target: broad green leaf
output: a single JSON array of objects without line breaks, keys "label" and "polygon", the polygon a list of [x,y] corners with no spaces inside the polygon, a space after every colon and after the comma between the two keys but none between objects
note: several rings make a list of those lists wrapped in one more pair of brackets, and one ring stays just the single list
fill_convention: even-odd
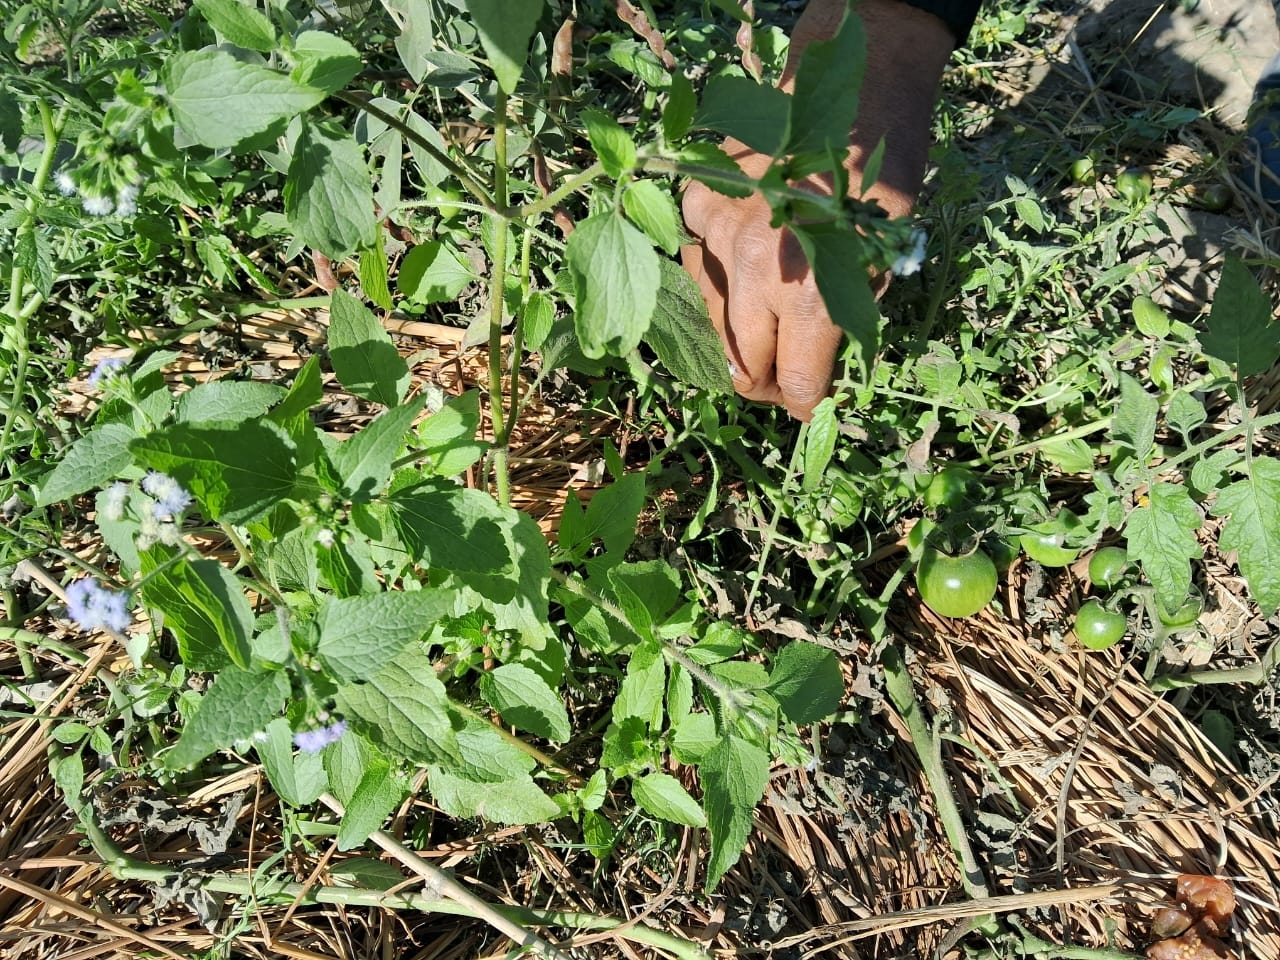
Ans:
[{"label": "broad green leaf", "polygon": [[636,147],[631,137],[618,121],[604,111],[596,109],[586,109],[579,115],[585,127],[593,149],[609,177],[617,179],[634,167],[636,159]]},{"label": "broad green leaf", "polygon": [[269,19],[256,9],[240,0],[195,0],[195,5],[206,20],[224,39],[237,46],[265,53],[273,51],[277,44],[276,32]]},{"label": "broad green leaf", "polygon": [[435,475],[441,477],[454,477],[476,463],[488,448],[490,444],[477,438],[480,422],[479,390],[470,390],[457,397],[451,399],[435,413],[420,422],[417,428],[417,437],[428,458],[425,466]]},{"label": "broad green leaf", "polygon": [[583,844],[597,860],[603,861],[610,856],[618,831],[611,821],[601,814],[592,810],[585,810],[582,819]]},{"label": "broad green leaf", "polygon": [[1171,325],[1171,320],[1168,314],[1149,297],[1139,296],[1133,301],[1132,310],[1135,324],[1139,331],[1146,336],[1158,338],[1163,338],[1168,335]]},{"label": "broad green leaf", "polygon": [[198,384],[179,396],[175,409],[175,420],[193,422],[256,420],[265,414],[272,405],[286,396],[286,390],[275,384],[252,381],[215,380]]},{"label": "broad green leaf", "polygon": [[180,53],[167,60],[161,75],[174,121],[194,141],[211,148],[231,148],[320,103],[325,97],[324,91],[301,85],[287,76],[265,67],[239,61],[230,52],[212,49]]},{"label": "broad green leaf", "polygon": [[839,708],[845,697],[845,685],[839,662],[831,650],[809,642],[795,641],[782,648],[774,659],[767,689],[778,702],[786,718],[796,724],[814,723],[834,714]]},{"label": "broad green leaf", "polygon": [[362,682],[340,686],[334,697],[339,711],[356,726],[357,731],[393,755],[413,761],[427,763],[456,762],[459,757],[455,733],[452,725],[445,687],[436,677],[434,665],[424,651],[417,647],[409,647],[401,650],[396,656]]},{"label": "broad green leaf", "polygon": [[295,65],[291,74],[292,78],[304,85],[331,93],[341,90],[359,73],[362,65],[359,51],[344,39],[328,32],[318,31],[304,31],[295,38],[293,47],[289,54]]},{"label": "broad green leaf", "polygon": [[530,776],[497,782],[477,783],[460,777],[444,767],[432,766],[429,770],[429,786],[432,799],[447,816],[464,819],[480,818],[502,824],[529,824],[549,821],[557,818],[561,812],[559,805],[544,793]]},{"label": "broad green leaf", "polygon": [[1247,267],[1235,256],[1227,256],[1204,333],[1199,340],[1206,353],[1233,365],[1241,379],[1268,371],[1280,358],[1280,324],[1273,322],[1271,302]]},{"label": "broad green leaf", "polygon": [[1140,462],[1145,464],[1154,450],[1154,440],[1159,411],[1159,399],[1147,392],[1140,382],[1130,375],[1121,373],[1119,377],[1120,394],[1112,419],[1112,434],[1115,439],[1131,448]]},{"label": "broad green leaf", "polygon": [[285,397],[271,412],[272,421],[280,423],[302,414],[323,399],[323,385],[318,355],[312,355],[296,373]]},{"label": "broad green leaf", "polygon": [[351,796],[344,806],[344,813],[337,839],[338,850],[345,851],[359,847],[375,832],[379,829],[408,793],[408,787],[403,778],[395,775],[387,761],[378,761],[367,768]]},{"label": "broad green leaf", "polygon": [[632,781],[632,794],[638,806],[651,815],[667,821],[691,827],[705,827],[707,823],[706,815],[696,801],[676,778],[664,773],[652,773]]},{"label": "broad green leaf", "polygon": [[769,759],[765,751],[753,743],[732,735],[726,735],[705,756],[698,767],[704,795],[704,803],[711,839],[705,891],[712,891],[726,871],[738,861],[751,832],[754,808],[763,797],[769,774]]},{"label": "broad green leaf", "polygon": [[370,741],[351,731],[320,753],[330,790],[341,803],[347,804],[358,788],[367,771],[378,765],[389,770],[389,761]]},{"label": "broad green leaf", "polygon": [[562,698],[532,669],[518,663],[509,663],[500,666],[482,676],[480,686],[482,696],[501,717],[504,723],[549,740],[563,743],[570,739],[571,729],[567,712]]},{"label": "broad green leaf", "polygon": [[449,0],[453,5],[469,14],[478,33],[500,87],[507,95],[514,92],[529,54],[529,45],[544,6],[543,0],[523,0],[513,3],[508,0]]},{"label": "broad green leaf", "polygon": [[649,736],[645,722],[637,717],[628,717],[609,724],[602,741],[600,766],[614,772],[616,776],[625,776],[655,765],[659,762],[657,751]]},{"label": "broad green leaf", "polygon": [[452,486],[446,489],[417,488],[393,494],[389,500],[392,521],[414,560],[425,566],[453,571],[497,572],[509,569],[511,562],[510,548],[498,522],[504,519],[501,509],[491,496],[478,490]]},{"label": "broad green leaf", "polygon": [[194,671],[216,671],[230,662],[248,669],[251,654],[250,639],[253,623],[253,612],[240,580],[220,563],[211,559],[168,561],[169,553],[158,548],[142,553],[144,579],[140,590],[147,605],[163,611],[165,625],[175,636],[183,663]]},{"label": "broad green leaf", "polygon": [[1214,515],[1228,518],[1219,537],[1219,548],[1224,551],[1236,551],[1238,565],[1249,586],[1249,590],[1266,617],[1280,609],[1280,460],[1270,457],[1257,457],[1250,463],[1250,477],[1235,482],[1220,492],[1213,508]]},{"label": "broad green leaf", "polygon": [[[740,76],[717,76],[707,83],[693,121],[695,127],[712,130],[737,139],[758,152],[772,156],[778,154],[787,139],[792,98],[780,89]],[[849,91],[844,90],[841,96],[847,100]]]},{"label": "broad green leaf", "polygon": [[374,245],[358,252],[358,274],[361,288],[367,298],[381,309],[390,311],[394,305],[388,283],[389,278],[387,257],[383,247],[383,234],[380,229],[376,231]]},{"label": "broad green leaf", "polygon": [[692,676],[687,669],[678,663],[672,662],[669,666],[666,696],[666,707],[669,725],[674,728],[690,715],[694,705],[694,692]]},{"label": "broad green leaf", "polygon": [[665,138],[669,141],[679,140],[687,134],[697,107],[697,99],[691,83],[679,70],[672,74],[667,100],[662,111],[662,125]]},{"label": "broad green leaf", "polygon": [[37,505],[43,506],[69,499],[96,487],[102,486],[117,475],[131,463],[130,442],[138,436],[131,427],[122,423],[100,423],[73,444],[40,486]]},{"label": "broad green leaf", "polygon": [[1141,506],[1130,513],[1125,529],[1130,555],[1138,558],[1146,575],[1156,589],[1158,597],[1167,609],[1175,610],[1182,605],[1191,586],[1191,560],[1202,556],[1202,550],[1196,536],[1201,520],[1200,512],[1185,487],[1169,483],[1156,483],[1150,488],[1147,505]]},{"label": "broad green leaf", "polygon": [[266,728],[266,740],[255,743],[255,748],[275,792],[291,806],[304,807],[314,803],[328,787],[328,780],[320,753],[295,752],[292,743],[292,729],[288,720],[282,717],[271,721]]},{"label": "broad green leaf", "polygon": [[142,464],[172,476],[197,499],[206,518],[243,525],[269,511],[277,502],[290,496],[298,479],[294,444],[280,428],[267,420],[172,424],[131,442],[130,449]]},{"label": "broad green leaf", "polygon": [[536,762],[530,755],[503,736],[501,730],[488,723],[474,720],[456,733],[460,762],[452,769],[467,779],[478,782],[496,782],[517,779],[532,772],[536,766]]},{"label": "broad green leaf", "polygon": [[680,721],[671,740],[672,755],[681,763],[694,764],[701,762],[720,741],[714,718],[710,713],[692,713]]},{"label": "broad green leaf", "polygon": [[1242,458],[1242,452],[1229,448],[1222,448],[1208,456],[1196,460],[1188,477],[1188,485],[1194,497],[1200,500],[1211,492],[1226,485],[1228,473]]},{"label": "broad green leaf", "polygon": [[565,262],[574,281],[576,295],[575,326],[583,353],[589,358],[599,358],[608,353],[622,357],[635,348],[649,328],[661,279],[658,256],[643,233],[614,213],[606,212],[591,216],[580,222],[566,243]]},{"label": "broad green leaf", "polygon": [[689,175],[717,192],[730,197],[743,198],[751,196],[754,191],[754,185],[734,160],[718,145],[705,142],[695,142],[686,145],[681,149],[680,160]]},{"label": "broad green leaf", "polygon": [[13,249],[14,265],[22,268],[25,274],[24,279],[32,284],[43,297],[48,298],[52,290],[55,278],[54,259],[49,240],[41,230],[21,231],[15,239]]},{"label": "broad green leaf", "polygon": [[405,436],[422,407],[425,398],[419,397],[409,402],[387,410],[347,440],[336,445],[329,453],[332,463],[342,477],[345,493],[354,500],[368,502],[385,488],[390,479],[393,463],[404,442]]},{"label": "broad green leaf", "polygon": [[792,154],[833,150],[842,152],[848,147],[849,134],[858,111],[857,91],[861,88],[866,59],[866,46],[861,17],[846,11],[839,29],[830,39],[811,43],[804,48],[796,73],[790,108],[788,135],[783,153]]},{"label": "broad green leaf", "polygon": [[425,634],[435,622],[454,613],[455,596],[450,592],[434,586],[411,592],[390,592],[345,598],[329,598],[320,608],[317,618],[319,637],[317,651],[332,674],[340,680],[353,681],[371,676],[402,655],[405,647]]},{"label": "broad green leaf", "polygon": [[665,620],[680,599],[680,579],[678,571],[665,561],[657,560],[618,564],[607,569],[609,589],[632,624],[641,628],[641,636],[652,637],[652,628]]},{"label": "broad green leaf", "polygon": [[462,261],[452,248],[434,240],[414,246],[405,257],[400,266],[395,285],[401,294],[418,303],[425,304],[453,301],[471,283],[477,279],[470,266]]},{"label": "broad green leaf", "polygon": [[606,771],[598,768],[585,785],[579,789],[579,798],[584,810],[597,810],[601,808],[608,797],[608,776]]},{"label": "broad green leaf", "polygon": [[421,82],[429,66],[426,56],[435,49],[436,30],[431,0],[381,0],[384,6],[400,30],[395,39],[395,47],[403,65],[415,83]]},{"label": "broad green leaf", "polygon": [[84,768],[82,750],[76,750],[70,753],[56,753],[50,759],[50,774],[58,787],[68,808],[77,813],[86,807],[82,796],[84,781]]},{"label": "broad green leaf", "polygon": [[572,555],[585,554],[597,538],[603,540],[607,551],[621,558],[635,538],[637,518],[644,505],[645,489],[644,474],[636,473],[628,475],[593,494],[585,512],[576,523],[572,521],[567,529],[562,523],[559,533],[559,544],[562,550]]},{"label": "broad green leaf", "polygon": [[314,547],[315,566],[322,579],[337,597],[345,598],[378,593],[382,588],[366,541],[358,537],[339,536],[332,545],[324,546],[318,543],[312,530],[309,538]]},{"label": "broad green leaf", "polygon": [[230,747],[237,741],[250,739],[280,713],[289,690],[288,674],[278,670],[255,672],[229,666],[220,670],[212,685],[199,701],[192,716],[187,722],[178,741],[172,749],[161,755],[168,770],[187,770],[217,750]]},{"label": "broad green leaf", "polygon": [[532,351],[540,350],[550,334],[555,321],[555,304],[548,295],[539,291],[532,292],[525,304],[521,320],[524,331],[526,347]]},{"label": "broad green leaf", "polygon": [[1170,397],[1166,413],[1166,420],[1168,424],[1179,431],[1189,443],[1190,435],[1207,421],[1207,414],[1203,403],[1194,397],[1189,389],[1180,389]]},{"label": "broad green leaf", "polygon": [[687,241],[675,202],[669,191],[651,179],[634,180],[629,183],[623,196],[624,209],[628,218],[643,230],[650,239],[670,256],[676,256],[682,243]]},{"label": "broad green leaf", "polygon": [[715,621],[708,625],[702,638],[693,646],[686,648],[685,653],[696,663],[706,666],[726,660],[739,654],[745,645],[747,637],[741,629],[723,621]]},{"label": "broad green leaf", "polygon": [[350,134],[330,122],[309,122],[304,119],[292,156],[283,192],[286,215],[298,241],[316,249],[335,260],[344,260],[356,250],[373,244],[378,229],[370,173],[361,148]]},{"label": "broad green leaf", "polygon": [[807,492],[812,492],[820,486],[826,469],[834,453],[839,431],[839,426],[836,415],[834,399],[826,396],[815,407],[806,434],[803,458],[803,476],[802,489]]},{"label": "broad green leaf", "polygon": [[848,334],[854,350],[854,358],[865,378],[878,351],[880,314],[870,288],[862,244],[856,233],[827,224],[818,224],[803,228],[793,225],[791,229],[799,242],[813,271],[814,278],[830,316],[834,323]]},{"label": "broad green leaf", "polygon": [[733,388],[722,343],[709,318],[705,302],[696,283],[682,267],[670,260],[662,259],[659,263],[661,280],[651,324],[645,338],[671,373],[684,383],[718,393],[732,393]]},{"label": "broad green leaf", "polygon": [[613,704],[612,716],[616,723],[630,718],[638,719],[655,731],[661,730],[666,679],[666,664],[656,646],[647,644],[636,650],[628,664],[627,671]]},{"label": "broad green leaf", "polygon": [[390,336],[375,316],[354,297],[339,288],[331,294],[328,342],[330,357],[335,372],[343,386],[356,396],[392,407],[397,405],[409,388],[410,374],[406,363],[395,348]]}]

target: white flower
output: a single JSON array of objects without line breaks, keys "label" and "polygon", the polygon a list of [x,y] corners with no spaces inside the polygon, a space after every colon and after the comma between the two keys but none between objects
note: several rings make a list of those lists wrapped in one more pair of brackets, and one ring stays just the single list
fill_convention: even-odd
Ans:
[{"label": "white flower", "polygon": [[72,177],[67,172],[63,171],[57,174],[55,178],[55,184],[61,195],[69,197],[75,195],[78,191],[77,185]]},{"label": "white flower", "polygon": [[85,196],[82,201],[82,206],[85,212],[93,216],[106,216],[111,214],[114,209],[114,204],[110,197],[100,196]]},{"label": "white flower", "polygon": [[127,217],[131,216],[137,212],[137,201],[140,191],[140,184],[131,184],[120,189],[116,199],[116,212],[119,216]]},{"label": "white flower", "polygon": [[925,259],[925,249],[927,234],[923,229],[913,230],[910,237],[913,247],[909,252],[902,255],[895,261],[891,268],[891,272],[896,276],[909,276],[919,271]]},{"label": "white flower", "polygon": [[103,519],[114,522],[119,521],[123,518],[125,505],[128,497],[130,488],[126,483],[117,481],[105,490],[102,499],[101,512]]},{"label": "white flower", "polygon": [[336,538],[334,532],[329,528],[322,528],[316,534],[316,542],[321,546],[327,549],[333,546]]}]

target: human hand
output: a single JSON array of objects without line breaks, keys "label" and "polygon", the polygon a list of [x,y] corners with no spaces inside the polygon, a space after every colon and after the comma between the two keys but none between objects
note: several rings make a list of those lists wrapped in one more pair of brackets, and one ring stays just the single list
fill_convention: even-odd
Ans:
[{"label": "human hand", "polygon": [[[831,321],[799,243],[787,229],[770,227],[770,205],[758,194],[741,200],[725,197],[696,182],[689,185],[683,198],[684,221],[695,242],[682,248],[682,263],[701,288],[713,324],[722,338],[736,391],[750,399],[784,405],[793,416],[807,420],[828,389],[842,333]],[[851,191],[857,192],[864,162],[883,137],[885,148],[879,179],[863,199],[876,199],[892,217],[909,215],[922,180],[936,85],[954,43],[951,34],[938,18],[893,0],[866,0],[857,7],[867,33],[868,63],[847,163]],[[814,0],[797,26],[792,42],[792,58],[781,86],[788,89],[803,45],[833,34],[844,11],[844,0]],[[749,177],[760,178],[772,160],[731,139],[723,147]],[[830,194],[830,181],[815,176],[796,186]],[[887,284],[887,277],[868,277],[880,293]]]}]

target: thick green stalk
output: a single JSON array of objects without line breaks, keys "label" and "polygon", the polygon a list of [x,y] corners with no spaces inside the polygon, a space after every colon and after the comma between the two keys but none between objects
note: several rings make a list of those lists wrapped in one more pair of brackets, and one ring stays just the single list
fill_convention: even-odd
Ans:
[{"label": "thick green stalk", "polygon": [[[510,224],[505,214],[493,214],[494,236],[490,282],[489,374],[490,410],[494,439],[493,460],[494,476],[498,502],[504,506],[510,506],[510,486],[508,460],[509,433],[504,416],[503,401],[502,352],[506,258]],[[499,88],[495,97],[493,138],[494,150],[494,181],[493,198],[496,211],[505,211],[507,204],[507,180],[508,176],[506,94]]]},{"label": "thick green stalk", "polygon": [[[24,405],[30,355],[27,322],[43,299],[38,294],[24,307],[22,300],[27,280],[25,268],[15,260],[10,279],[9,301],[3,310],[6,330],[0,331],[0,340],[14,353],[15,361],[10,399],[3,413],[4,419],[0,434],[0,459],[7,457],[14,426]],[[47,103],[41,102],[37,104],[40,115],[45,147],[31,184],[31,194],[25,206],[23,220],[16,232],[15,243],[35,233],[38,197],[45,189],[52,172],[62,125],[67,111],[65,105],[55,119]]]}]

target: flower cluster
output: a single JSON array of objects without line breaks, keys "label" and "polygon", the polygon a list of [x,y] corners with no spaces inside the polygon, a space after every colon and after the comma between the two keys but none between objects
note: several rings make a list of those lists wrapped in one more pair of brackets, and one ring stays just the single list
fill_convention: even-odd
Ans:
[{"label": "flower cluster", "polygon": [[347,729],[347,724],[345,720],[339,720],[331,724],[314,729],[294,733],[293,742],[298,749],[305,753],[317,753],[341,739]]},{"label": "flower cluster", "polygon": [[121,634],[132,621],[127,605],[127,595],[122,592],[111,591],[103,587],[93,578],[84,578],[72,583],[67,589],[67,615],[86,630],[106,629]]},{"label": "flower cluster", "polygon": [[192,501],[191,495],[179,485],[177,481],[165,474],[152,470],[142,480],[142,489],[155,501],[152,507],[152,517],[157,520],[171,520],[180,515]]},{"label": "flower cluster", "polygon": [[88,386],[95,388],[108,381],[120,375],[127,362],[123,357],[108,357],[99,361],[87,379]]}]

